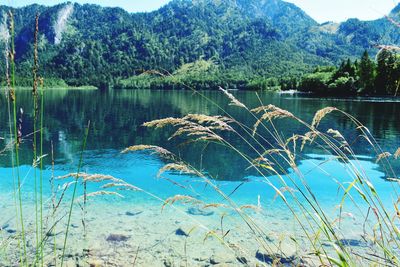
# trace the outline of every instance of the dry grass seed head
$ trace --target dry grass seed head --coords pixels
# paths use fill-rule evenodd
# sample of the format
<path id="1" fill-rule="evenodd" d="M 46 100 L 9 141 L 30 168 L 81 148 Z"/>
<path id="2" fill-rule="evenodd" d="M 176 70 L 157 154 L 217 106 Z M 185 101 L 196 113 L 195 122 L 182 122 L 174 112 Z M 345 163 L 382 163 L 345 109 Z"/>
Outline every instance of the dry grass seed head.
<path id="1" fill-rule="evenodd" d="M 55 178 L 59 180 L 62 179 L 73 178 L 77 179 L 80 178 L 85 182 L 96 182 L 109 181 L 120 182 L 124 183 L 124 181 L 122 180 L 109 175 L 97 174 L 77 173 L 70 173 L 68 174 L 63 176 L 59 176 Z"/>
<path id="2" fill-rule="evenodd" d="M 49 155 L 45 154 L 43 155 L 42 155 L 33 160 L 33 165 L 32 163 L 33 168 L 39 167 L 37 166 L 40 164 L 41 160 L 47 156 Z"/>
<path id="3" fill-rule="evenodd" d="M 134 145 L 136 146 L 131 146 L 123 150 L 121 153 L 125 153 L 132 152 L 148 150 L 152 151 L 152 153 L 156 154 L 166 159 L 171 159 L 175 158 L 175 155 L 171 152 L 166 149 L 163 148 L 158 146 L 148 145 Z"/>
<path id="4" fill-rule="evenodd" d="M 150 150 L 154 149 L 155 146 L 149 145 L 134 145 L 136 146 L 131 146 L 123 150 L 121 153 L 135 152 L 138 151 Z"/>
<path id="5" fill-rule="evenodd" d="M 288 192 L 292 194 L 298 191 L 293 188 L 286 186 L 281 188 L 280 187 L 279 192 L 276 193 L 273 199 L 274 202 L 282 193 L 282 195 L 286 192 Z M 281 194 L 278 193 L 280 192 Z"/>
<path id="6" fill-rule="evenodd" d="M 311 144 L 315 139 L 318 135 L 316 132 L 312 131 L 308 132 L 305 135 L 301 136 L 302 140 L 302 142 L 300 150 L 302 151 L 307 143 L 308 141 Z"/>
<path id="7" fill-rule="evenodd" d="M 221 87 L 219 87 L 219 91 L 220 89 L 231 101 L 229 105 L 236 106 L 238 107 L 247 109 L 247 107 L 233 96 L 233 95 L 226 90 Z"/>
<path id="8" fill-rule="evenodd" d="M 76 183 L 75 181 L 73 181 L 71 182 L 65 183 L 61 186 L 58 188 L 62 190 L 67 190 L 70 186 Z"/>
<path id="9" fill-rule="evenodd" d="M 215 141 L 219 142 L 223 140 L 223 138 L 218 135 L 211 130 L 211 127 L 208 127 L 194 123 L 190 123 L 186 125 L 179 128 L 178 129 L 169 139 L 171 139 L 180 136 L 185 135 L 188 137 L 198 137 L 193 140 L 196 141 L 204 141 L 206 140 L 211 141 Z"/>
<path id="10" fill-rule="evenodd" d="M 244 205 L 239 208 L 239 209 L 243 211 L 244 210 L 252 210 L 258 212 L 260 211 L 260 207 L 259 206 L 251 205 Z"/>
<path id="11" fill-rule="evenodd" d="M 294 134 L 294 135 L 286 140 L 285 146 L 286 146 L 290 143 L 292 142 L 295 143 L 297 142 L 297 140 L 301 139 L 302 136 L 298 134 Z"/>
<path id="12" fill-rule="evenodd" d="M 337 130 L 329 129 L 327 132 L 327 133 L 332 135 L 335 139 L 336 138 L 340 139 L 345 140 L 344 136 Z"/>
<path id="13" fill-rule="evenodd" d="M 233 120 L 227 117 L 221 116 L 210 116 L 202 114 L 189 114 L 182 119 L 187 120 L 188 120 L 196 122 L 199 124 L 209 124 L 211 129 L 234 131 L 232 127 L 227 123 L 233 123 Z"/>
<path id="14" fill-rule="evenodd" d="M 391 153 L 387 152 L 386 152 L 379 154 L 377 158 L 376 163 L 380 162 L 381 160 L 387 158 L 391 156 Z"/>
<path id="15" fill-rule="evenodd" d="M 109 191 L 96 191 L 98 192 L 94 192 L 92 193 L 86 194 L 86 197 L 90 198 L 88 197 L 102 196 L 106 195 L 111 196 L 117 196 L 123 198 L 124 198 L 124 196 L 118 193 Z"/>
<path id="16" fill-rule="evenodd" d="M 219 203 L 209 203 L 211 204 L 207 204 L 202 207 L 202 209 L 215 208 L 221 208 L 219 207 L 226 208 L 230 208 L 227 205 Z"/>
<path id="17" fill-rule="evenodd" d="M 257 158 L 252 161 L 252 165 L 259 166 L 262 164 L 267 164 L 273 166 L 271 165 L 276 165 L 268 159 L 262 156 Z M 253 166 L 248 167 L 250 168 Z"/>
<path id="18" fill-rule="evenodd" d="M 399 147 L 394 154 L 394 158 L 397 159 L 400 157 L 400 147 Z"/>
<path id="19" fill-rule="evenodd" d="M 138 191 L 142 191 L 141 189 L 135 186 L 125 183 L 108 183 L 100 187 L 103 189 L 113 188 L 118 187 L 118 190 L 122 190 L 126 189 L 127 190 Z"/>
<path id="20" fill-rule="evenodd" d="M 186 124 L 186 121 L 181 118 L 177 118 L 169 117 L 170 118 L 159 119 L 144 123 L 143 126 L 148 127 L 162 128 L 169 125 L 176 126 Z"/>
<path id="21" fill-rule="evenodd" d="M 180 202 L 184 204 L 190 204 L 188 203 L 195 204 L 200 204 L 203 202 L 190 196 L 181 195 L 177 195 L 172 197 L 171 197 L 165 200 L 163 206 L 162 205 L 162 210 L 168 205 L 172 205 L 177 202 Z"/>
<path id="22" fill-rule="evenodd" d="M 258 121 L 254 124 L 253 129 L 253 137 L 257 131 L 258 128 L 261 123 L 266 120 L 270 121 L 274 119 L 287 118 L 296 118 L 292 113 L 286 110 L 280 108 L 273 105 L 269 105 L 267 106 L 262 106 L 251 110 L 252 112 L 257 114 L 261 112 L 265 112 L 264 113 Z"/>
<path id="23" fill-rule="evenodd" d="M 331 107 L 327 107 L 322 109 L 318 111 L 317 111 L 313 119 L 311 126 L 312 129 L 316 129 L 319 125 L 321 121 L 325 116 L 334 111 L 338 110 L 337 108 Z"/>
<path id="24" fill-rule="evenodd" d="M 184 174 L 197 176 L 201 176 L 202 175 L 198 172 L 192 169 L 185 164 L 183 163 L 168 163 L 170 164 L 166 164 L 163 168 L 161 168 L 157 174 L 157 177 L 159 177 L 164 173 L 167 171 L 171 171 L 178 172 L 181 174 Z"/>
<path id="25" fill-rule="evenodd" d="M 344 136 L 337 130 L 329 129 L 327 132 L 327 133 L 332 135 L 334 139 L 335 137 L 341 144 L 340 148 L 342 148 L 346 151 L 350 153 L 351 153 L 349 146 L 350 148 L 350 146 Z"/>

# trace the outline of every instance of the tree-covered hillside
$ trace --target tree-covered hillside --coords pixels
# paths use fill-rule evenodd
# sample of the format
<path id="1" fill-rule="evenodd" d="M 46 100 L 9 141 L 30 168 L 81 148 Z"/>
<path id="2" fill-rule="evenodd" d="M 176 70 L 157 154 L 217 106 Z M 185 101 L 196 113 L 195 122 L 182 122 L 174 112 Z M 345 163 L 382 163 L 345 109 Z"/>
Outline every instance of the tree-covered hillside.
<path id="1" fill-rule="evenodd" d="M 317 65 L 336 65 L 346 58 L 356 58 L 365 50 L 369 50 L 372 55 L 376 53 L 375 44 L 399 44 L 400 29 L 385 18 L 375 21 L 364 22 L 353 19 L 341 24 L 336 27 L 325 24 L 320 25 L 299 8 L 292 4 L 279 0 L 174 0 L 155 12 L 131 14 L 119 8 L 106 8 L 95 5 L 83 5 L 67 3 L 51 7 L 33 5 L 13 10 L 15 22 L 17 72 L 21 86 L 26 80 L 21 77 L 31 77 L 34 22 L 36 13 L 40 13 L 39 30 L 39 46 L 41 75 L 50 80 L 63 80 L 69 85 L 94 85 L 99 87 L 120 86 L 129 86 L 131 81 L 143 81 L 150 77 L 137 76 L 147 71 L 155 70 L 165 73 L 179 72 L 189 64 L 198 66 L 211 61 L 215 68 L 212 78 L 214 82 L 227 81 L 229 86 L 246 83 L 255 86 L 265 83 L 270 79 L 297 76 L 310 71 Z M 7 35 L 7 13 L 10 7 L 0 6 L 0 36 L 3 51 Z M 389 15 L 394 19 L 400 19 L 398 7 Z M 0 64 L 2 74 L 5 64 Z"/>

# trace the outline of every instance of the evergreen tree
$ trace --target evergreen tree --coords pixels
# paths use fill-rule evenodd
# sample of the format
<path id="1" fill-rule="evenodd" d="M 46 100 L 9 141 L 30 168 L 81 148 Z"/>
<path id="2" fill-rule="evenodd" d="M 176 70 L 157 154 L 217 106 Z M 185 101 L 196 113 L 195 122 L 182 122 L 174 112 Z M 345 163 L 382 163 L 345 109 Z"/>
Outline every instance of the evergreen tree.
<path id="1" fill-rule="evenodd" d="M 393 52 L 386 49 L 382 49 L 384 50 L 380 51 L 377 57 L 378 64 L 377 71 L 377 75 L 375 85 L 375 93 L 382 95 L 395 95 L 398 90 L 398 87 L 400 78 L 399 67 L 400 61 L 398 56 Z"/>
<path id="2" fill-rule="evenodd" d="M 370 93 L 374 90 L 374 86 L 375 74 L 376 73 L 375 69 L 375 65 L 373 61 L 371 60 L 367 51 L 365 51 L 362 56 L 358 69 L 359 83 L 360 90 L 364 93 Z"/>

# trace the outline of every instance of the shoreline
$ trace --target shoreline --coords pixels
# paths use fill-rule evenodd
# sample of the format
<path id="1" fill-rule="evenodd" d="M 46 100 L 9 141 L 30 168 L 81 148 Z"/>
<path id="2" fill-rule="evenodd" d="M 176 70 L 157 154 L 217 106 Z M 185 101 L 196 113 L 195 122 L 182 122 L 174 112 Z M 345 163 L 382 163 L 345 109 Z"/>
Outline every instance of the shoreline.
<path id="1" fill-rule="evenodd" d="M 49 90 L 98 90 L 100 89 L 94 86 L 66 86 L 68 87 L 62 86 L 44 86 L 44 91 L 51 89 Z M 17 86 L 16 85 L 15 90 L 21 91 L 25 91 L 32 90 L 32 87 L 24 86 Z M 38 89 L 39 91 L 42 89 Z M 4 85 L 3 87 L 5 87 Z"/>

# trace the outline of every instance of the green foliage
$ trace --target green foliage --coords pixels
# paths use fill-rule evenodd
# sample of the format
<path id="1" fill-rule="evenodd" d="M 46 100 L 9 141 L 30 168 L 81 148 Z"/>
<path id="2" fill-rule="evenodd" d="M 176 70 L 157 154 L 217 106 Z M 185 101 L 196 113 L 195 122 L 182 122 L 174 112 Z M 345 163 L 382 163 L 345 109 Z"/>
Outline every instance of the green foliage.
<path id="1" fill-rule="evenodd" d="M 375 88 L 374 92 L 377 94 L 382 94 L 397 95 L 400 82 L 400 56 L 388 50 L 384 49 L 378 54 L 377 59 L 377 74 L 375 82 Z"/>
<path id="2" fill-rule="evenodd" d="M 63 80 L 58 78 L 53 78 L 49 77 L 51 78 L 46 78 L 44 81 L 44 86 L 47 87 L 56 87 L 65 88 L 69 87 L 67 83 Z M 31 77 L 21 76 L 17 76 L 15 77 L 16 83 L 16 87 L 32 87 L 33 85 L 33 81 Z M 6 81 L 2 81 L 0 85 L 4 86 L 6 85 Z"/>
<path id="3" fill-rule="evenodd" d="M 344 58 L 353 58 L 364 50 L 371 48 L 371 43 L 400 43 L 398 29 L 385 20 L 366 22 L 351 20 L 338 26 L 337 31 L 327 32 L 327 27 L 316 22 L 295 5 L 278 0 L 274 1 L 243 0 L 229 1 L 201 0 L 197 1 L 175 0 L 158 10 L 150 13 L 130 13 L 118 8 L 104 8 L 94 5 L 62 4 L 51 7 L 36 5 L 15 9 L 16 27 L 16 55 L 17 71 L 21 77 L 31 77 L 33 29 L 35 14 L 40 12 L 39 31 L 40 76 L 64 80 L 69 86 L 92 85 L 100 88 L 115 87 L 140 87 L 157 86 L 158 88 L 175 87 L 175 83 L 171 80 L 152 75 L 140 75 L 151 70 L 179 74 L 179 81 L 189 81 L 193 86 L 213 88 L 217 85 L 234 88 L 261 89 L 277 88 L 290 89 L 299 82 L 292 80 L 310 71 L 319 65 L 336 65 Z M 198 76 L 192 73 L 174 73 L 186 65 L 209 62 L 211 59 L 218 69 Z M 61 42 L 56 42 L 55 25 L 59 18 L 59 13 L 69 5 L 73 5 L 73 11 L 61 33 Z M 275 76 L 279 81 L 279 85 L 267 80 Z M 9 8 L 0 5 L 0 13 L 6 13 Z M 0 71 L 4 73 L 4 65 L 0 65 Z"/>
<path id="4" fill-rule="evenodd" d="M 301 82 L 300 88 L 306 90 L 310 90 L 315 93 L 320 93 L 320 94 L 328 91 L 330 81 L 331 81 L 335 73 L 336 72 L 330 71 L 332 72 L 324 71 L 320 71 L 317 69 L 314 73 L 304 76 Z"/>
<path id="5" fill-rule="evenodd" d="M 370 59 L 367 51 L 364 52 L 359 63 L 357 61 L 353 62 L 349 59 L 343 62 L 337 70 L 332 68 L 318 67 L 315 72 L 302 77 L 300 86 L 300 90 L 305 91 L 310 91 L 318 94 L 337 95 L 352 95 L 356 94 L 381 95 L 397 95 L 400 84 L 400 56 L 393 51 L 384 49 L 378 53 L 377 60 L 377 64 Z"/>
<path id="6" fill-rule="evenodd" d="M 376 77 L 376 67 L 374 62 L 370 59 L 367 51 L 365 51 L 361 59 L 360 63 L 358 67 L 359 85 L 361 91 L 367 93 L 372 92 L 374 88 L 375 84 L 374 84 Z"/>

